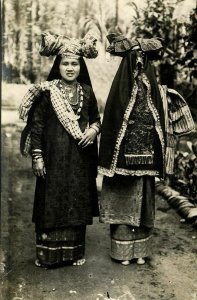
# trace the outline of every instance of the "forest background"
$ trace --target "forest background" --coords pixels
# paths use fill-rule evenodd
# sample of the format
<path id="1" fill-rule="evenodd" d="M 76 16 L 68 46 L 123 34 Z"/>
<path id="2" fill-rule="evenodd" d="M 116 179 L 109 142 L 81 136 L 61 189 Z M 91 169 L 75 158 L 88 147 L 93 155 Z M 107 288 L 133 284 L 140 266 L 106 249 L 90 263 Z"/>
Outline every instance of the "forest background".
<path id="1" fill-rule="evenodd" d="M 21 99 L 29 84 L 46 80 L 53 61 L 53 57 L 46 58 L 39 55 L 38 47 L 42 32 L 46 31 L 78 38 L 82 38 L 90 29 L 98 40 L 99 56 L 94 60 L 87 60 L 94 90 L 98 99 L 100 111 L 103 111 L 112 80 L 120 61 L 118 58 L 107 61 L 105 54 L 107 43 L 106 35 L 111 32 L 119 32 L 129 38 L 141 37 L 145 38 L 160 37 L 165 41 L 165 51 L 162 60 L 155 63 L 158 79 L 161 83 L 177 89 L 187 98 L 196 89 L 197 57 L 197 23 L 196 0 L 148 0 L 144 1 L 118 0 L 83 0 L 67 1 L 59 0 L 55 1 L 47 0 L 2 0 L 2 69 L 3 93 L 2 102 L 3 106 L 15 107 L 20 103 Z M 188 99 L 192 107 L 194 100 Z"/>

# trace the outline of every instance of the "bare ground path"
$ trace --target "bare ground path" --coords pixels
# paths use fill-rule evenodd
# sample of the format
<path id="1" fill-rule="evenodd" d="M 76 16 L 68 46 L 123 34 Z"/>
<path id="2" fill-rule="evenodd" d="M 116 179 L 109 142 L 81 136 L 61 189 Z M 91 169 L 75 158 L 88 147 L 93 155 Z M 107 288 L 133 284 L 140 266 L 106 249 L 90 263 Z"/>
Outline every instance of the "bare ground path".
<path id="1" fill-rule="evenodd" d="M 40 269 L 34 266 L 35 246 L 34 226 L 31 222 L 31 218 L 33 202 L 34 184 L 35 180 L 31 171 L 31 161 L 21 156 L 19 152 L 19 139 L 21 128 L 20 124 L 8 122 L 2 126 L 2 195 L 1 209 L 2 219 L 2 233 L 1 237 L 2 247 L 0 271 L 1 271 L 1 289 L 0 300 L 63 300 L 68 299 L 79 300 L 113 299 L 128 300 L 126 299 L 141 300 L 161 299 L 166 300 L 197 300 L 197 232 L 190 224 L 180 223 L 180 218 L 173 209 L 170 208 L 163 198 L 157 197 L 157 204 L 153 249 L 153 254 L 146 264 L 140 266 L 133 263 L 128 266 L 123 266 L 111 260 L 109 256 L 109 229 L 107 225 L 100 224 L 96 218 L 93 226 L 89 226 L 87 233 L 86 252 L 86 262 L 83 266 L 77 267 L 72 266 L 51 270 Z"/>

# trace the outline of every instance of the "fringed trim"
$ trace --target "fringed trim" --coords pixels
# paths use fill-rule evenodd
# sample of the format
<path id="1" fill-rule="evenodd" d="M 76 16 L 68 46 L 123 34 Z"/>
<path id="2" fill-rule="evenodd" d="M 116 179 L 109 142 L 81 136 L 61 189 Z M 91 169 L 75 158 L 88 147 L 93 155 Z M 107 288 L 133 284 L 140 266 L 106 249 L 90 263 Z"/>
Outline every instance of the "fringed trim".
<path id="1" fill-rule="evenodd" d="M 163 132 L 160 124 L 160 118 L 157 110 L 154 105 L 152 101 L 151 94 L 151 87 L 147 77 L 143 72 L 142 77 L 142 79 L 144 83 L 147 87 L 147 96 L 148 105 L 153 115 L 155 122 L 155 127 L 159 137 L 161 144 L 162 149 L 163 165 L 163 175 L 165 172 L 165 166 L 164 161 L 165 163 L 165 146 Z"/>
<path id="2" fill-rule="evenodd" d="M 113 171 L 110 169 L 109 169 L 99 166 L 98 168 L 98 172 L 102 175 L 110 177 L 113 177 L 115 173 L 119 175 L 128 176 L 143 176 L 147 175 L 152 176 L 158 176 L 159 174 L 159 172 L 154 170 L 132 170 L 120 168 L 116 168 L 116 169 L 117 170 Z"/>
<path id="3" fill-rule="evenodd" d="M 175 155 L 174 148 L 168 147 L 166 147 L 165 166 L 166 164 L 166 174 L 171 175 L 169 174 L 173 174 L 174 170 L 174 161 Z"/>
<path id="4" fill-rule="evenodd" d="M 134 81 L 133 91 L 132 92 L 130 100 L 125 112 L 123 119 L 122 125 L 120 131 L 119 131 L 117 139 L 113 156 L 112 161 L 110 168 L 107 173 L 109 174 L 105 176 L 113 177 L 112 176 L 114 175 L 117 163 L 121 143 L 125 135 L 125 134 L 127 127 L 129 117 L 135 103 L 138 89 L 136 81 Z"/>
<path id="5" fill-rule="evenodd" d="M 153 155 L 139 155 L 125 154 L 126 163 L 127 165 L 140 164 L 153 164 Z"/>

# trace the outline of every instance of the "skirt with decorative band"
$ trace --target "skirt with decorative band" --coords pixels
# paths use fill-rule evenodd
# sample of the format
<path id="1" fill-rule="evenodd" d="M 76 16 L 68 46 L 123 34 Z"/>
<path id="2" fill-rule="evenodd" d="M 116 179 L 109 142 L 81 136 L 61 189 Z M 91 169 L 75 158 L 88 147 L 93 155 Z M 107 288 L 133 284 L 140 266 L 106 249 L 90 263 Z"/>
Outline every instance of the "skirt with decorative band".
<path id="1" fill-rule="evenodd" d="M 120 260 L 131 260 L 133 259 L 142 257 L 143 258 L 149 256 L 151 253 L 151 249 L 152 241 L 151 243 L 152 233 L 152 229 L 144 227 L 135 227 L 128 225 L 116 225 L 112 224 L 111 226 L 110 224 L 111 236 L 111 256 L 113 259 Z"/>
<path id="2" fill-rule="evenodd" d="M 85 240 L 86 226 L 73 226 L 71 227 L 67 227 L 55 229 L 50 229 L 39 231 L 37 231 L 36 236 L 36 252 L 37 258 L 41 264 L 49 266 L 53 266 L 53 265 L 66 263 L 75 261 L 84 257 L 85 251 Z"/>

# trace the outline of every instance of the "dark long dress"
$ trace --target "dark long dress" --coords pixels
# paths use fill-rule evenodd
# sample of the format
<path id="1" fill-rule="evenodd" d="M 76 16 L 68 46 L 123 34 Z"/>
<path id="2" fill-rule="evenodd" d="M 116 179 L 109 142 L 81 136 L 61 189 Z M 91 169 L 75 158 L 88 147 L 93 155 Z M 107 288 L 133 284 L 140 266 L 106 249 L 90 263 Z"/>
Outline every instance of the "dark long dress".
<path id="1" fill-rule="evenodd" d="M 32 149 L 42 149 L 43 153 L 46 170 L 46 175 L 45 179 L 38 177 L 36 182 L 35 197 L 33 213 L 33 222 L 35 222 L 37 237 L 37 256 L 42 263 L 47 264 L 52 264 L 69 260 L 75 260 L 83 257 L 85 249 L 85 226 L 92 223 L 94 215 L 98 215 L 97 192 L 96 186 L 97 166 L 97 144 L 96 139 L 93 144 L 83 149 L 78 146 L 78 142 L 70 135 L 66 131 L 57 117 L 50 101 L 50 91 L 45 91 L 36 106 L 34 112 L 32 120 L 31 129 Z M 92 89 L 83 83 L 82 87 L 84 95 L 83 105 L 79 121 L 80 128 L 83 132 L 87 126 L 100 120 L 96 100 Z"/>

